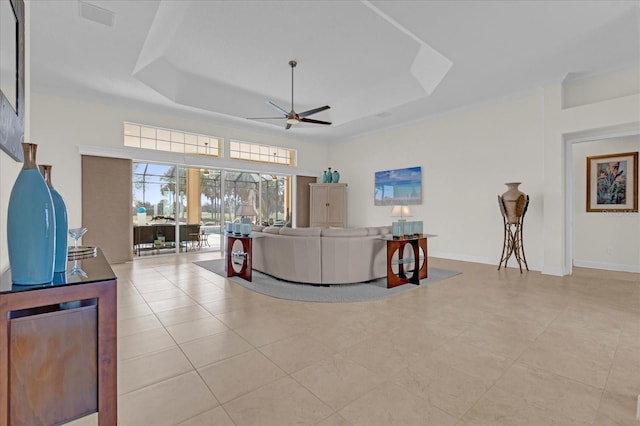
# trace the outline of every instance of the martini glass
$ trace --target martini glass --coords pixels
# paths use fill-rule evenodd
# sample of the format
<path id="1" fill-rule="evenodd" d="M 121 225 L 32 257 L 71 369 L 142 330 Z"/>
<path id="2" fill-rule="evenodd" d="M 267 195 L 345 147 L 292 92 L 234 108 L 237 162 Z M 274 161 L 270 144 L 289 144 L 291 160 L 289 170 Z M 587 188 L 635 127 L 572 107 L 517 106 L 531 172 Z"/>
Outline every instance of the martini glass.
<path id="1" fill-rule="evenodd" d="M 76 259 L 71 269 L 70 274 L 71 275 L 78 275 L 84 278 L 88 277 L 87 273 L 82 269 L 81 265 L 77 259 Z"/>
<path id="2" fill-rule="evenodd" d="M 75 228 L 69 229 L 69 235 L 73 238 L 74 242 L 74 247 L 69 250 L 71 253 L 78 252 L 79 248 L 80 249 L 78 245 L 78 241 L 88 230 L 89 229 L 83 227 L 81 228 Z"/>

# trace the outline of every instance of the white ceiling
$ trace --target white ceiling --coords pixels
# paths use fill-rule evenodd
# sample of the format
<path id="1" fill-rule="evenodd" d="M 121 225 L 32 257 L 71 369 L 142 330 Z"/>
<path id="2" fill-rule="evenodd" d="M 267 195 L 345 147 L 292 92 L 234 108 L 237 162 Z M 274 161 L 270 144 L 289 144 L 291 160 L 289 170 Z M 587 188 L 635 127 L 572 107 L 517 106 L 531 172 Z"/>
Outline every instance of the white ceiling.
<path id="1" fill-rule="evenodd" d="M 458 109 L 532 91 L 544 85 L 560 83 L 568 73 L 594 74 L 640 66 L 640 1 L 228 1 L 86 0 L 90 4 L 114 13 L 112 27 L 81 17 L 79 3 L 72 0 L 30 1 L 31 27 L 31 89 L 128 104 L 139 103 L 207 116 L 224 125 L 244 126 L 275 133 L 291 132 L 304 140 L 337 141 Z M 287 110 L 291 109 L 291 58 L 299 61 L 295 71 L 295 110 L 299 112 L 328 104 L 332 108 L 309 118 L 334 122 L 332 126 L 297 125 L 285 131 L 284 120 L 252 121 L 245 117 L 273 117 L 279 114 L 265 103 L 269 99 Z"/>

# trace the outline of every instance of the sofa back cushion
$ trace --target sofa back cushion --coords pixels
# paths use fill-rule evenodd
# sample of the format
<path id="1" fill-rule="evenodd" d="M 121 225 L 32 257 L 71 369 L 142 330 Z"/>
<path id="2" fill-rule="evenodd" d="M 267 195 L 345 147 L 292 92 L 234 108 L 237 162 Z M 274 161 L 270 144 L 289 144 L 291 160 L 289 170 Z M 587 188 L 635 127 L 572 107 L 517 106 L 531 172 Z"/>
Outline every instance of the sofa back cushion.
<path id="1" fill-rule="evenodd" d="M 367 236 L 368 232 L 366 228 L 322 228 L 322 237 L 356 237 Z"/>
<path id="2" fill-rule="evenodd" d="M 322 228 L 315 227 L 305 228 L 292 228 L 284 227 L 280 229 L 279 234 L 282 235 L 294 236 L 313 237 L 321 237 Z"/>

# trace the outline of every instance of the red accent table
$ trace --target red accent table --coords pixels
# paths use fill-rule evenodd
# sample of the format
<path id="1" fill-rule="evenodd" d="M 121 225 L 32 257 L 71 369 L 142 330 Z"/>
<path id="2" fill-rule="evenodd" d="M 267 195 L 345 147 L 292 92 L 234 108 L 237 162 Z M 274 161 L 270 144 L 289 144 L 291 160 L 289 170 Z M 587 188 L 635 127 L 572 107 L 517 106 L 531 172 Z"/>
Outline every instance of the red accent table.
<path id="1" fill-rule="evenodd" d="M 238 276 L 248 281 L 252 281 L 252 238 L 247 235 L 241 235 L 227 234 L 227 245 L 225 255 L 226 259 L 225 268 L 228 277 Z M 233 246 L 236 241 L 240 241 L 242 245 L 242 251 L 234 251 Z M 233 265 L 240 265 L 240 269 L 236 270 Z"/>
<path id="2" fill-rule="evenodd" d="M 419 285 L 421 279 L 427 278 L 427 271 L 428 267 L 427 256 L 427 237 L 415 237 L 417 238 L 395 239 L 389 239 L 385 238 L 387 242 L 387 287 L 391 288 L 408 283 Z M 407 244 L 411 245 L 412 251 L 411 257 L 404 257 L 404 249 Z M 405 266 L 412 263 L 414 266 L 410 276 L 406 275 Z M 421 249 L 424 254 L 424 262 L 420 266 L 421 256 Z M 396 264 L 398 268 L 398 274 L 394 273 L 393 268 Z M 394 260 L 394 254 L 398 251 L 398 258 Z"/>

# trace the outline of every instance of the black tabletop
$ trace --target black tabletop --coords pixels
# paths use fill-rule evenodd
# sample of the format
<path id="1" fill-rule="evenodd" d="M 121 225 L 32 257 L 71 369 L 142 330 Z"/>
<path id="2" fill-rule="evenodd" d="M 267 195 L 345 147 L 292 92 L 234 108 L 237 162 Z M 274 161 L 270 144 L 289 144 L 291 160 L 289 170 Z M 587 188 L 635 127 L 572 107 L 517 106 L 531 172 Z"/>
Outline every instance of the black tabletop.
<path id="1" fill-rule="evenodd" d="M 23 291 L 29 291 L 60 286 L 74 285 L 91 283 L 116 279 L 115 274 L 100 249 L 98 249 L 95 256 L 67 262 L 67 269 L 65 273 L 56 273 L 52 283 L 33 285 L 16 285 L 12 283 L 11 278 L 10 269 L 0 276 L 0 293 L 11 293 Z"/>

